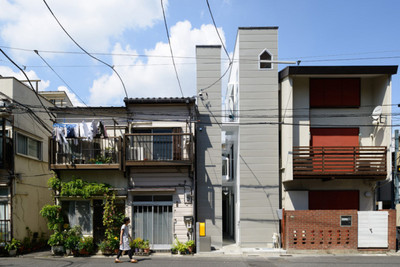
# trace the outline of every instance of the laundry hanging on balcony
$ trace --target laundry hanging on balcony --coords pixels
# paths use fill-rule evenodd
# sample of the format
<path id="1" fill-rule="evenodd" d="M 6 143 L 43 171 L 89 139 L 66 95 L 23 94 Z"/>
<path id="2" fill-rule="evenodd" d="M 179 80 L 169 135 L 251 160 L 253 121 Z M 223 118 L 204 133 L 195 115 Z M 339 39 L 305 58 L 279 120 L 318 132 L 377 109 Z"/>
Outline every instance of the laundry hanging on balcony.
<path id="1" fill-rule="evenodd" d="M 105 124 L 101 121 L 94 121 L 88 122 L 83 121 L 80 123 L 57 123 L 53 124 L 53 138 L 61 144 L 67 144 L 66 138 L 82 138 L 87 139 L 91 141 L 95 138 L 108 138 L 107 131 Z"/>

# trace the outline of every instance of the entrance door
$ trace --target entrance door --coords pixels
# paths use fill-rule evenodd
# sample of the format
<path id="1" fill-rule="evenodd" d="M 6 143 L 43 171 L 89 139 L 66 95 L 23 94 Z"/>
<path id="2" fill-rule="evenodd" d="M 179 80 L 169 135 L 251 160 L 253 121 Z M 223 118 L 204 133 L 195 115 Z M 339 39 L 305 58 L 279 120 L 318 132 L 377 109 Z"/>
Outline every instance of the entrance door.
<path id="1" fill-rule="evenodd" d="M 162 196 L 134 196 L 133 207 L 133 238 L 139 237 L 145 240 L 149 240 L 152 249 L 170 249 L 173 241 L 173 222 L 172 195 L 166 195 Z"/>
<path id="2" fill-rule="evenodd" d="M 235 241 L 235 230 L 234 223 L 235 219 L 234 208 L 234 195 L 231 189 L 232 188 L 226 188 L 225 191 L 223 189 L 222 196 L 222 209 L 223 231 L 223 235 L 224 239 Z"/>
<path id="3" fill-rule="evenodd" d="M 103 204 L 103 200 L 93 200 L 93 232 L 94 242 L 97 243 L 101 242 L 104 238 L 105 228 L 103 225 L 103 210 L 104 212 Z"/>
<path id="4" fill-rule="evenodd" d="M 358 248 L 388 248 L 388 211 L 358 211 Z"/>

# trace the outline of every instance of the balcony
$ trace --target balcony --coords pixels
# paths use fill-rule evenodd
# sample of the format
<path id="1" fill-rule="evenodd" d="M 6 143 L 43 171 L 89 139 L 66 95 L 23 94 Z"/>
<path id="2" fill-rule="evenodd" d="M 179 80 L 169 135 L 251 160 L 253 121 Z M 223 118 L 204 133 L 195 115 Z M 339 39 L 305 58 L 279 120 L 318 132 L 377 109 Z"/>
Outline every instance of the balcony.
<path id="1" fill-rule="evenodd" d="M 293 147 L 293 179 L 312 178 L 338 178 L 351 179 L 364 178 L 380 180 L 386 178 L 387 172 L 387 151 L 386 147 L 375 147 L 371 146 L 365 147 L 311 147 L 302 146 L 300 147 Z"/>
<path id="2" fill-rule="evenodd" d="M 194 147 L 192 134 L 180 133 L 138 133 L 134 134 L 126 134 L 124 141 L 125 149 L 125 166 L 181 166 L 190 165 L 193 163 L 194 155 Z"/>
<path id="3" fill-rule="evenodd" d="M 67 138 L 67 143 L 59 143 L 52 139 L 49 140 L 50 146 L 50 152 L 49 159 L 50 169 L 56 170 L 59 169 L 121 169 L 121 147 L 122 141 L 121 137 L 111 137 L 107 138 L 94 138 L 93 140 L 89 140 L 80 138 Z"/>

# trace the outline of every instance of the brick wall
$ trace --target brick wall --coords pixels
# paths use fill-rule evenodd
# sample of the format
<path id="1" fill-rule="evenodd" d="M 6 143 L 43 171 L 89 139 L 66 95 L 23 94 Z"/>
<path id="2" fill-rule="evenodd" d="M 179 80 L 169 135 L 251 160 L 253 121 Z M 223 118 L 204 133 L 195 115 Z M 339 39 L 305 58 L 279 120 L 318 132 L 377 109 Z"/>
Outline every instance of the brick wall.
<path id="1" fill-rule="evenodd" d="M 284 211 L 282 223 L 283 235 L 283 247 L 288 250 L 334 250 L 336 249 L 357 250 L 358 240 L 358 221 L 357 210 L 300 210 L 296 211 Z M 396 215 L 395 210 L 387 210 L 389 214 L 388 222 L 389 226 L 389 250 L 395 250 L 396 246 Z M 340 222 L 341 216 L 351 216 L 352 220 L 351 226 L 341 226 Z"/>

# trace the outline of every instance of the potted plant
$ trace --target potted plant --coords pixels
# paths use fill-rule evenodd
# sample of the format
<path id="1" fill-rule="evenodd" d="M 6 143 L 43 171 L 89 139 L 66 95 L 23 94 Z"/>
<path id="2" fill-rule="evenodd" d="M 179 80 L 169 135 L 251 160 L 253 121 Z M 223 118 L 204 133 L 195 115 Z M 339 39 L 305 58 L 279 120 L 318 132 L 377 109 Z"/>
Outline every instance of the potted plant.
<path id="1" fill-rule="evenodd" d="M 172 246 L 171 252 L 172 251 L 177 251 L 178 253 L 178 255 L 185 254 L 187 249 L 186 245 L 178 240 L 179 239 L 175 239 L 175 243 Z"/>
<path id="2" fill-rule="evenodd" d="M 63 255 L 64 253 L 64 236 L 62 232 L 56 231 L 50 236 L 50 237 L 47 244 L 51 246 L 51 251 L 53 255 Z"/>
<path id="3" fill-rule="evenodd" d="M 143 241 L 142 247 L 144 252 L 147 253 L 151 252 L 150 251 L 150 245 L 148 240 L 144 240 L 146 241 Z"/>
<path id="4" fill-rule="evenodd" d="M 94 252 L 94 244 L 93 237 L 89 236 L 85 237 L 82 237 L 79 242 L 78 245 L 79 254 L 82 255 L 88 255 Z"/>
<path id="5" fill-rule="evenodd" d="M 8 252 L 10 257 L 11 256 L 15 256 L 18 248 L 21 246 L 21 242 L 18 240 L 14 238 L 12 238 L 11 242 L 7 242 L 6 246 L 5 244 L 5 248 Z"/>
<path id="6" fill-rule="evenodd" d="M 139 252 L 141 248 L 143 243 L 143 239 L 139 237 L 136 238 L 130 242 L 130 247 L 136 251 L 134 252 Z"/>
<path id="7" fill-rule="evenodd" d="M 67 230 L 66 231 L 64 245 L 66 252 L 67 255 L 70 255 L 72 251 L 77 250 L 78 244 L 81 238 L 82 234 L 81 226 L 77 225 Z"/>
<path id="8" fill-rule="evenodd" d="M 117 237 L 115 237 L 108 239 L 104 239 L 98 246 L 101 251 L 104 255 L 111 255 L 118 252 L 119 246 L 119 241 Z"/>
<path id="9" fill-rule="evenodd" d="M 194 240 L 190 240 L 185 243 L 185 244 L 187 248 L 189 253 L 192 254 L 194 251 L 195 246 L 195 242 Z"/>

